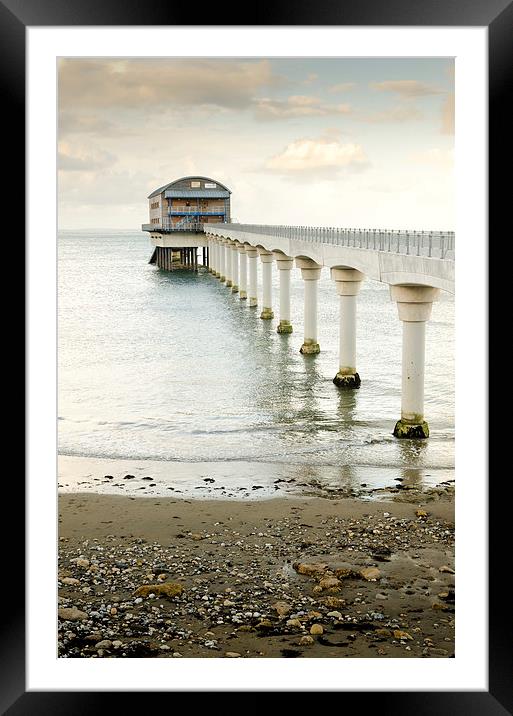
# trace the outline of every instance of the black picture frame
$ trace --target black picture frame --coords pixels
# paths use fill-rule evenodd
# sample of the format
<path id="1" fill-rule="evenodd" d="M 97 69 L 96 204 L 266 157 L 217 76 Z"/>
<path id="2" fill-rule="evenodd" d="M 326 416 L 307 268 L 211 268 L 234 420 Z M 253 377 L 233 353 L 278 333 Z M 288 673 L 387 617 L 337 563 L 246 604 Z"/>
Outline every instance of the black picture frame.
<path id="1" fill-rule="evenodd" d="M 507 227 L 504 214 L 511 204 L 509 182 L 500 171 L 508 168 L 508 158 L 512 157 L 511 118 L 507 108 L 513 82 L 513 1 L 502 0 L 390 0 L 386 3 L 376 0 L 343 1 L 319 0 L 315 2 L 275 0 L 267 4 L 225 6 L 226 22 L 219 23 L 219 6 L 212 3 L 201 8 L 202 25 L 349 26 L 477 26 L 489 28 L 489 237 L 498 233 L 499 226 Z M 9 170 L 10 185 L 21 187 L 25 184 L 24 148 L 25 144 L 25 46 L 26 28 L 35 26 L 154 25 L 188 26 L 195 15 L 188 5 L 160 0 L 144 3 L 133 0 L 0 0 L 0 69 L 4 114 L 4 134 L 14 151 Z M 503 567 L 510 562 L 500 527 L 510 523 L 510 501 L 506 498 L 512 479 L 506 474 L 496 474 L 496 482 L 489 487 L 489 691 L 447 692 L 383 692 L 345 693 L 343 706 L 347 709 L 348 699 L 358 698 L 359 707 L 375 708 L 381 714 L 456 714 L 497 716 L 513 712 L 513 651 L 510 610 L 506 607 L 511 590 L 504 582 Z M 4 537 L 3 574 L 10 582 L 16 574 L 16 594 L 1 612 L 0 665 L 1 677 L 0 710 L 12 716 L 23 714 L 86 714 L 119 707 L 120 694 L 111 692 L 27 692 L 25 685 L 25 613 L 21 581 L 25 552 L 24 514 L 25 488 L 21 479 L 9 482 L 9 509 L 16 511 L 14 525 Z M 131 705 L 137 707 L 152 694 L 129 693 Z M 493 307 L 498 289 L 490 280 L 489 309 Z M 21 236 L 22 228 L 19 215 L 16 221 L 16 237 Z M 489 372 L 485 366 L 476 379 L 486 380 Z M 489 251 L 489 270 L 493 269 L 493 254 Z M 21 247 L 18 239 L 15 249 L 19 261 Z M 495 421 L 501 419 L 491 405 Z M 489 456 L 494 455 L 493 445 L 489 445 Z M 486 579 L 486 575 L 476 575 L 476 580 Z"/>

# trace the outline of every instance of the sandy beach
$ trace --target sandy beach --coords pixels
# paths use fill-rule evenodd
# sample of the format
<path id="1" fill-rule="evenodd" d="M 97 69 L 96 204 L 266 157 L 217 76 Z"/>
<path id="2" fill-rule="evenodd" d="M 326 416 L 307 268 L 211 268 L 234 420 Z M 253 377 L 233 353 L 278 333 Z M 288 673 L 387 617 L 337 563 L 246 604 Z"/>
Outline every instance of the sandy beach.
<path id="1" fill-rule="evenodd" d="M 87 493 L 59 494 L 59 656 L 66 658 L 173 658 L 202 657 L 265 658 L 410 657 L 445 658 L 454 656 L 454 487 L 441 485 L 423 490 L 399 485 L 383 499 L 364 500 L 328 494 L 322 497 L 301 496 L 245 501 L 235 500 L 121 496 Z"/>

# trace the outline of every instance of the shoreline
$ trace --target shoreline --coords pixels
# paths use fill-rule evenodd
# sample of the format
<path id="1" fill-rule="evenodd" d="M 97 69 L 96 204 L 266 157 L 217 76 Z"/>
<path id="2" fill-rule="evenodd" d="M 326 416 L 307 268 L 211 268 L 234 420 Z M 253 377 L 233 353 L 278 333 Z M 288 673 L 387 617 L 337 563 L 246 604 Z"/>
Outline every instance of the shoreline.
<path id="1" fill-rule="evenodd" d="M 400 490 L 388 500 L 291 495 L 255 500 L 188 499 L 176 496 L 144 497 L 75 493 L 59 493 L 59 656 L 65 658 L 170 658 L 191 657 L 275 658 L 400 657 L 448 658 L 454 655 L 454 489 L 449 486 L 432 491 Z"/>
<path id="2" fill-rule="evenodd" d="M 437 468 L 357 465 L 347 466 L 296 464 L 252 461 L 182 462 L 154 460 L 83 457 L 58 454 L 58 485 L 60 494 L 74 494 L 84 492 L 96 494 L 165 497 L 171 493 L 177 497 L 196 499 L 211 499 L 258 500 L 285 496 L 296 497 L 320 497 L 333 498 L 356 497 L 363 500 L 372 500 L 390 497 L 409 490 L 413 493 L 425 493 L 454 484 L 454 469 L 445 467 Z"/>

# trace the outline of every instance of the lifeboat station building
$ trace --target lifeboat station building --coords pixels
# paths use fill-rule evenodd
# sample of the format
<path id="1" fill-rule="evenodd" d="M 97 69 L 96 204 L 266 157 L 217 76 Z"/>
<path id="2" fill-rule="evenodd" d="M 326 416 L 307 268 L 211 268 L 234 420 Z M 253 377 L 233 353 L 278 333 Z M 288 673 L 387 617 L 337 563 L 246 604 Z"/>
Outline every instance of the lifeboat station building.
<path id="1" fill-rule="evenodd" d="M 230 208 L 230 200 L 231 190 L 216 180 L 201 176 L 189 176 L 178 179 L 155 190 L 148 196 L 149 206 L 149 224 L 142 224 L 142 230 L 149 232 L 154 249 L 150 262 L 165 270 L 184 269 L 198 270 L 198 248 L 202 248 L 202 263 L 207 267 L 209 258 L 204 225 L 210 223 L 227 223 L 231 221 Z"/>

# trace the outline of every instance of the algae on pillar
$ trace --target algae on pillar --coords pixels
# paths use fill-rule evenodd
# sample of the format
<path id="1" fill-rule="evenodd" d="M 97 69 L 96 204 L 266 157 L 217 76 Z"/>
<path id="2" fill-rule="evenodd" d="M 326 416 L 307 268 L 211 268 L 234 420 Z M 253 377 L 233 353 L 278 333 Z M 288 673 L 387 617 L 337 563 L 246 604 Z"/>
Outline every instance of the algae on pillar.
<path id="1" fill-rule="evenodd" d="M 439 289 L 432 287 L 420 285 L 396 285 L 390 287 L 391 298 L 397 302 L 399 317 L 403 325 L 401 418 L 396 424 L 393 433 L 395 437 L 400 438 L 421 439 L 429 437 L 429 427 L 424 417 L 424 384 L 425 362 L 425 326 L 430 317 L 432 309 L 432 304 L 439 294 Z"/>
<path id="2" fill-rule="evenodd" d="M 339 298 L 339 369 L 333 381 L 339 388 L 359 388 L 361 383 L 360 377 L 356 369 L 356 298 L 365 274 L 355 269 L 343 267 L 331 269 L 331 277 L 336 283 L 336 287 Z"/>
<path id="3" fill-rule="evenodd" d="M 301 354 L 312 355 L 320 352 L 317 333 L 317 288 L 322 266 L 310 259 L 304 258 L 296 258 L 296 266 L 301 269 L 302 277 L 304 281 L 304 340 L 300 350 Z"/>
<path id="4" fill-rule="evenodd" d="M 293 258 L 286 255 L 281 252 L 276 251 L 274 254 L 279 272 L 280 286 L 280 320 L 276 331 L 281 334 L 289 334 L 293 332 L 293 328 L 290 319 L 290 282 L 291 270 L 293 266 Z"/>
<path id="5" fill-rule="evenodd" d="M 265 249 L 258 248 L 262 264 L 262 286 L 263 284 L 262 300 L 263 306 L 260 318 L 264 320 L 269 320 L 274 318 L 274 314 L 272 308 L 272 268 L 273 254 Z"/>

